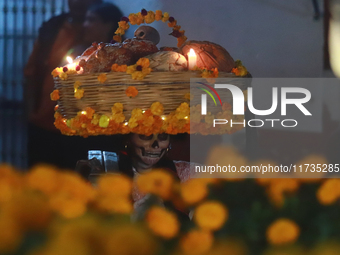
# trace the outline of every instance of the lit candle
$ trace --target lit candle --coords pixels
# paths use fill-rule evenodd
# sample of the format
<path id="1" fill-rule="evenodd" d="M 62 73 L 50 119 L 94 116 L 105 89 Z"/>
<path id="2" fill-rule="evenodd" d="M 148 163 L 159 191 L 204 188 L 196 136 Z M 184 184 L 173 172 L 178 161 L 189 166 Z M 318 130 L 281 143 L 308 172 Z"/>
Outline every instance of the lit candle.
<path id="1" fill-rule="evenodd" d="M 193 70 L 194 68 L 197 64 L 196 65 L 197 59 L 197 57 L 194 50 L 192 49 L 191 48 L 188 54 L 188 65 L 189 63 L 188 68 L 189 70 Z"/>
<path id="2" fill-rule="evenodd" d="M 74 62 L 73 60 L 69 55 L 68 57 L 67 55 L 66 60 L 70 63 L 66 65 L 67 69 L 73 71 L 77 71 L 77 73 L 81 73 L 79 71 L 81 71 L 81 68 L 79 67 L 78 66 L 79 62 L 80 61 Z M 77 68 L 77 66 L 78 67 L 78 71 Z"/>
<path id="3" fill-rule="evenodd" d="M 73 59 L 72 58 L 68 56 L 67 58 L 66 56 L 66 58 L 69 63 L 67 66 L 68 69 L 71 70 L 75 70 L 76 66 L 76 65 L 77 64 L 73 63 Z"/>

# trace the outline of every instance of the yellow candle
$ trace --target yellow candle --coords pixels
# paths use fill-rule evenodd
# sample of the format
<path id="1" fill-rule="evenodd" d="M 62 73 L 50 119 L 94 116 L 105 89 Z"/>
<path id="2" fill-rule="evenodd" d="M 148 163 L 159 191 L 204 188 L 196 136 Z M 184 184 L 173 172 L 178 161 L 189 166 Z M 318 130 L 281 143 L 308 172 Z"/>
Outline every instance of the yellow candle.
<path id="1" fill-rule="evenodd" d="M 194 68 L 197 64 L 197 57 L 194 50 L 192 49 L 191 48 L 188 54 L 188 65 L 189 63 L 188 68 L 189 70 L 193 70 Z"/>

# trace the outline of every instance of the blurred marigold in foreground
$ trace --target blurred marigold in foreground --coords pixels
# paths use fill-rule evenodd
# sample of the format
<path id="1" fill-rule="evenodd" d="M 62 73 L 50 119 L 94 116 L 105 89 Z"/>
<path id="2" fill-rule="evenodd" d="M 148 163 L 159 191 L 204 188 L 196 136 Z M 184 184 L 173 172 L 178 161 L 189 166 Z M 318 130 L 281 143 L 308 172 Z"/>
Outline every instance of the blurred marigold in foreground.
<path id="1" fill-rule="evenodd" d="M 300 234 L 300 230 L 298 225 L 293 221 L 289 219 L 284 218 L 280 218 L 272 223 L 268 228 L 266 233 L 268 242 L 271 244 L 276 245 L 283 245 L 293 243 L 297 240 Z"/>
<path id="2" fill-rule="evenodd" d="M 144 174 L 139 176 L 136 183 L 137 187 L 140 191 L 141 192 L 145 194 L 149 193 L 160 196 L 161 198 L 165 199 L 169 199 L 172 193 L 174 181 L 174 178 L 172 174 L 164 170 L 158 169 L 157 169 Z"/>
<path id="3" fill-rule="evenodd" d="M 161 207 L 155 206 L 148 210 L 146 217 L 146 221 L 149 228 L 156 234 L 166 239 L 169 239 L 174 237 L 178 234 L 179 230 L 179 222 L 175 214 Z"/>
<path id="4" fill-rule="evenodd" d="M 181 185 L 181 195 L 183 199 L 188 205 L 192 205 L 202 200 L 208 195 L 208 191 L 207 184 L 203 179 L 191 179 Z"/>
<path id="5" fill-rule="evenodd" d="M 322 183 L 321 185 L 317 191 L 317 198 L 321 205 L 330 205 L 335 203 L 340 197 L 340 179 L 329 179 Z"/>
<path id="6" fill-rule="evenodd" d="M 214 238 L 210 231 L 200 230 L 196 229 L 198 230 L 193 230 L 187 233 L 186 235 L 181 238 L 180 242 L 180 246 L 184 254 L 191 255 L 197 255 L 204 254 L 208 251 L 209 251 L 213 244 Z"/>
<path id="7" fill-rule="evenodd" d="M 214 201 L 207 201 L 197 206 L 194 212 L 194 219 L 198 226 L 202 228 L 202 229 L 211 230 L 216 230 L 220 229 L 228 218 L 228 211 L 226 207 L 222 204 L 220 202 Z"/>

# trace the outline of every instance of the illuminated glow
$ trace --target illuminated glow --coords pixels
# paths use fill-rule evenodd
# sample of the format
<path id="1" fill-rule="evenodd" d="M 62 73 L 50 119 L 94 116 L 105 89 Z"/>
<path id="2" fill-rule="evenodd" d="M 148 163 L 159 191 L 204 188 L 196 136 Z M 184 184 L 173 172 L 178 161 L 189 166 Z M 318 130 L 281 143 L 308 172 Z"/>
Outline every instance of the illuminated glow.
<path id="1" fill-rule="evenodd" d="M 332 69 L 334 73 L 337 77 L 340 77 L 340 16 L 337 21 L 334 17 L 330 19 L 329 32 L 329 41 L 330 57 L 330 61 Z M 340 10 L 340 3 L 338 9 Z"/>
<path id="2" fill-rule="evenodd" d="M 188 116 L 185 116 L 184 119 L 188 119 Z"/>
<path id="3" fill-rule="evenodd" d="M 66 58 L 70 65 L 71 64 L 73 63 L 73 59 L 69 56 L 66 57 Z"/>
<path id="4" fill-rule="evenodd" d="M 189 63 L 188 68 L 189 70 L 193 70 L 194 68 L 197 64 L 196 65 L 197 61 L 197 57 L 194 50 L 192 49 L 191 48 L 188 54 L 188 65 Z"/>
<path id="5" fill-rule="evenodd" d="M 82 111 L 81 114 L 86 115 L 88 113 L 86 111 Z"/>

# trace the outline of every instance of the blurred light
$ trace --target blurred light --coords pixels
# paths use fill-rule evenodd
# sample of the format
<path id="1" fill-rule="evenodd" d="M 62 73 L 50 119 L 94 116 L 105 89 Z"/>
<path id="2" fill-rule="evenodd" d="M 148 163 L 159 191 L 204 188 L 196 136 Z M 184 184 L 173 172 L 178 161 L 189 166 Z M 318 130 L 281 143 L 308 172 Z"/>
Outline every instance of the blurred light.
<path id="1" fill-rule="evenodd" d="M 334 73 L 337 77 L 340 77 L 340 0 L 334 0 L 330 1 L 330 8 L 331 14 L 329 30 L 329 44 L 330 62 L 332 69 Z"/>

